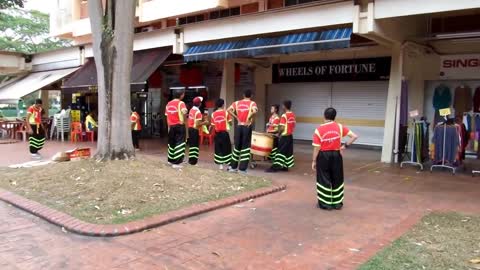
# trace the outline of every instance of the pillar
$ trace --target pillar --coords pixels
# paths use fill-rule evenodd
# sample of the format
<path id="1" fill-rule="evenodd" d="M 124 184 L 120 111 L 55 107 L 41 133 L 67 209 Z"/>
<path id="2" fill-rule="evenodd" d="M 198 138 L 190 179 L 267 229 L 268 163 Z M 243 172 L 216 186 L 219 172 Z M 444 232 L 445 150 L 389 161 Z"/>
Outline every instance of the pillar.
<path id="1" fill-rule="evenodd" d="M 398 133 L 397 123 L 399 119 L 397 117 L 399 109 L 403 70 L 403 53 L 400 45 L 394 45 L 392 49 L 392 55 L 390 76 L 387 99 L 385 119 L 384 135 L 381 159 L 382 162 L 389 163 L 393 162 L 393 153 L 396 147 L 394 143 L 396 131 Z"/>
<path id="2" fill-rule="evenodd" d="M 225 60 L 223 65 L 222 80 L 221 85 L 220 98 L 224 99 L 225 101 L 225 106 L 228 108 L 235 100 L 235 64 L 233 61 L 229 60 Z M 231 139 L 233 139 L 233 128 L 230 132 Z"/>
<path id="3" fill-rule="evenodd" d="M 259 110 L 256 116 L 255 123 L 255 127 L 256 131 L 262 132 L 265 130 L 266 120 L 269 113 L 269 107 L 267 103 L 267 85 L 272 84 L 272 74 L 271 67 L 267 68 L 262 68 L 264 67 L 256 66 L 254 75 L 255 83 L 255 96 L 254 98 L 258 106 Z"/>
<path id="4" fill-rule="evenodd" d="M 49 91 L 47 90 L 41 90 L 40 93 L 40 97 L 42 101 L 42 105 L 43 109 L 45 112 L 45 117 L 46 117 L 50 116 L 48 114 L 50 105 L 49 102 Z"/>

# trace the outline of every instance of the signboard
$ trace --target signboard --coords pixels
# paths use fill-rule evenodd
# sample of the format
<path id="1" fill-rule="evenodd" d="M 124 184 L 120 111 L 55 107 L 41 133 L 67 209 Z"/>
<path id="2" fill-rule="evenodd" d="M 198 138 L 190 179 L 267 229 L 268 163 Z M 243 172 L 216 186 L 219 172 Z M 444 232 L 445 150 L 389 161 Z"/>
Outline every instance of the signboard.
<path id="1" fill-rule="evenodd" d="M 470 54 L 468 55 L 451 55 L 441 56 L 440 79 L 480 79 L 480 54 Z"/>
<path id="2" fill-rule="evenodd" d="M 391 57 L 383 57 L 381 58 L 351 59 L 345 60 L 306 62 L 277 64 L 273 65 L 272 74 L 273 83 L 317 82 L 346 81 L 365 81 L 388 80 L 390 73 Z"/>
<path id="3" fill-rule="evenodd" d="M 446 108 L 444 109 L 440 109 L 439 111 L 439 115 L 442 116 L 447 116 L 451 114 L 451 110 L 450 108 Z"/>

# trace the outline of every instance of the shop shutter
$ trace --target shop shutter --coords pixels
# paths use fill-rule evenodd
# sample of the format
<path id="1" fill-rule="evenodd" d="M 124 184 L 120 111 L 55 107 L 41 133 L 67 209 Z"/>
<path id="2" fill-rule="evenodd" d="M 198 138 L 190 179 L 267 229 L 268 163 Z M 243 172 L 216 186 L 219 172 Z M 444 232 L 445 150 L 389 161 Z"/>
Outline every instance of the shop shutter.
<path id="1" fill-rule="evenodd" d="M 320 123 L 319 118 L 323 116 L 324 109 L 331 105 L 331 91 L 332 83 L 293 83 L 291 84 L 274 84 L 268 87 L 268 97 L 267 110 L 269 110 L 272 104 L 278 104 L 281 106 L 282 102 L 287 99 L 291 100 L 293 105 L 293 110 L 297 117 L 297 126 L 293 137 L 298 140 L 311 140 L 314 130 Z"/>
<path id="2" fill-rule="evenodd" d="M 361 136 L 357 142 L 358 144 L 381 146 L 383 143 L 384 125 L 385 113 L 388 89 L 388 81 L 373 81 L 369 82 L 337 82 L 333 83 L 332 92 L 332 106 L 337 109 L 338 117 L 341 122 L 343 118 L 345 123 L 353 130 Z"/>

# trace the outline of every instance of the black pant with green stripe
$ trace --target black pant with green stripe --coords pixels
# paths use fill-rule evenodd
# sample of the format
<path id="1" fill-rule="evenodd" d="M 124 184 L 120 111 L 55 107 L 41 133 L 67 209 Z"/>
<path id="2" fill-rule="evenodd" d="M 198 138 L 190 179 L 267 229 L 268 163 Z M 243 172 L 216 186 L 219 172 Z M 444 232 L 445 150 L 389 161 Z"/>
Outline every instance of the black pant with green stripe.
<path id="1" fill-rule="evenodd" d="M 43 148 L 45 141 L 45 133 L 41 125 L 31 125 L 31 126 L 33 133 L 30 135 L 29 140 L 29 146 L 30 152 L 31 154 L 35 154 Z"/>
<path id="2" fill-rule="evenodd" d="M 230 163 L 231 161 L 232 155 L 232 151 L 230 137 L 229 133 L 226 131 L 220 131 L 215 134 L 214 143 L 215 141 L 215 151 L 214 160 L 216 164 L 221 165 L 226 165 Z"/>
<path id="3" fill-rule="evenodd" d="M 343 205 L 344 193 L 344 182 L 343 159 L 339 151 L 320 151 L 316 160 L 317 182 L 317 195 L 318 203 L 321 208 L 331 208 L 341 206 Z"/>
<path id="4" fill-rule="evenodd" d="M 278 142 L 278 148 L 274 158 L 273 161 L 272 169 L 277 170 L 286 170 L 293 167 L 294 166 L 293 143 L 293 136 L 291 135 L 287 135 L 285 136 L 281 136 Z"/>
<path id="5" fill-rule="evenodd" d="M 246 171 L 249 163 L 251 154 L 250 153 L 252 129 L 250 126 L 238 125 L 235 130 L 234 141 L 234 148 L 232 154 L 232 161 L 230 164 L 233 170 L 238 168 L 241 171 Z"/>
<path id="6" fill-rule="evenodd" d="M 184 125 L 176 125 L 170 127 L 168 135 L 168 162 L 172 164 L 176 164 L 177 165 L 182 163 L 184 159 L 186 147 L 185 137 L 186 133 L 186 129 Z"/>
<path id="7" fill-rule="evenodd" d="M 189 164 L 191 165 L 195 165 L 198 163 L 199 153 L 199 133 L 198 129 L 193 128 L 189 128 L 189 136 L 188 140 L 189 152 Z"/>
<path id="8" fill-rule="evenodd" d="M 273 137 L 273 145 L 272 150 L 268 158 L 273 161 L 278 151 L 278 147 L 279 139 L 275 134 Z"/>

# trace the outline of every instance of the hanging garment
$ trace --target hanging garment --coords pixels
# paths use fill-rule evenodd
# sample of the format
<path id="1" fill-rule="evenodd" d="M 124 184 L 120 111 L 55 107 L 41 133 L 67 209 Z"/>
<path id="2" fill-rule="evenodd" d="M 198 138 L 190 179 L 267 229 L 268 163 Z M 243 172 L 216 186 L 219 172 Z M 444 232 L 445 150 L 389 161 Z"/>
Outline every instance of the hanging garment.
<path id="1" fill-rule="evenodd" d="M 480 87 L 479 87 L 477 88 L 476 88 L 473 99 L 473 111 L 477 113 L 480 112 Z"/>
<path id="2" fill-rule="evenodd" d="M 455 126 L 456 125 L 447 125 L 443 124 L 438 126 L 435 128 L 433 140 L 435 144 L 435 161 L 439 163 L 443 161 L 447 164 L 453 165 L 457 157 L 459 146 L 460 144 L 459 135 Z M 445 135 L 445 143 L 444 140 L 444 133 Z"/>
<path id="3" fill-rule="evenodd" d="M 437 86 L 434 91 L 433 102 L 433 106 L 435 110 L 434 119 L 434 125 L 436 125 L 441 122 L 443 122 L 443 118 L 439 114 L 439 110 L 441 109 L 448 108 L 451 106 L 452 98 L 450 90 L 451 89 L 443 84 L 442 84 L 438 86 Z"/>
<path id="4" fill-rule="evenodd" d="M 429 129 L 430 123 L 426 122 L 422 122 L 424 123 L 421 123 L 423 132 L 422 143 L 421 149 L 422 153 L 422 162 L 426 162 L 429 158 L 429 142 L 430 138 L 429 133 Z"/>
<path id="5" fill-rule="evenodd" d="M 454 103 L 455 115 L 457 116 L 461 116 L 464 112 L 468 112 L 472 110 L 472 93 L 470 88 L 462 85 L 462 86 L 457 87 L 455 90 L 454 99 Z"/>

